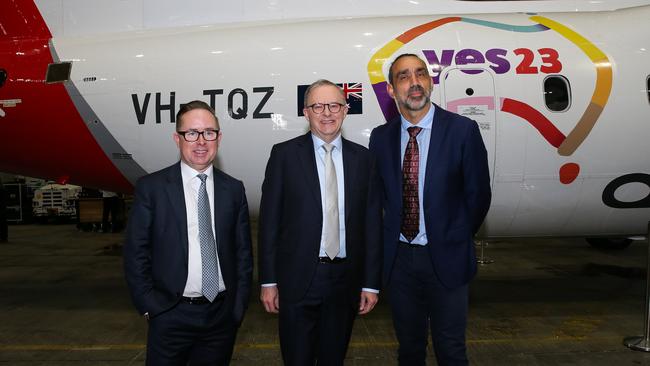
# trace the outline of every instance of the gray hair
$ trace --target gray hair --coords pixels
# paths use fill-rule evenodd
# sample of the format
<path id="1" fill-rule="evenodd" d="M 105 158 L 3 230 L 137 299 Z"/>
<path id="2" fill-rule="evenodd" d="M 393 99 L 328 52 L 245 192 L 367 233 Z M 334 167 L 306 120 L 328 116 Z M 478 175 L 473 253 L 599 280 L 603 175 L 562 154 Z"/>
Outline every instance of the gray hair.
<path id="1" fill-rule="evenodd" d="M 319 87 L 324 86 L 332 86 L 336 88 L 340 91 L 340 93 L 344 100 L 345 100 L 345 96 L 341 87 L 330 81 L 325 79 L 319 79 L 311 84 L 307 89 L 304 94 L 304 99 L 303 103 L 304 107 L 307 107 L 308 100 L 309 96 L 313 90 Z"/>
<path id="2" fill-rule="evenodd" d="M 398 60 L 404 57 L 414 57 L 418 59 L 426 66 L 426 64 L 418 55 L 410 53 L 404 53 L 395 58 L 392 62 L 389 68 L 388 81 L 390 85 L 394 86 L 393 79 L 393 67 Z"/>

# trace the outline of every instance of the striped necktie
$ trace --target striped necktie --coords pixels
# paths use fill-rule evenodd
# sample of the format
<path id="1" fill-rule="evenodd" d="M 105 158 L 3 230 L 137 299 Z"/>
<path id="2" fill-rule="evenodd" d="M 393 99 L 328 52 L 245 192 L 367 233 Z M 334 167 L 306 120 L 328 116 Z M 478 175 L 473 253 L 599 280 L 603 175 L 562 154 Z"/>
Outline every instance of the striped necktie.
<path id="1" fill-rule="evenodd" d="M 338 196 L 337 177 L 335 168 L 332 157 L 334 145 L 327 143 L 322 146 L 326 150 L 325 159 L 325 184 L 326 188 L 325 197 L 325 225 L 325 229 L 324 250 L 328 257 L 332 259 L 339 253 L 340 243 Z"/>
<path id="2" fill-rule="evenodd" d="M 202 181 L 199 189 L 197 205 L 198 207 L 198 217 L 199 237 L 201 253 L 202 273 L 202 293 L 211 302 L 215 299 L 219 292 L 219 281 L 218 262 L 215 239 L 212 229 L 210 205 L 206 187 L 207 174 L 197 174 L 198 178 Z"/>

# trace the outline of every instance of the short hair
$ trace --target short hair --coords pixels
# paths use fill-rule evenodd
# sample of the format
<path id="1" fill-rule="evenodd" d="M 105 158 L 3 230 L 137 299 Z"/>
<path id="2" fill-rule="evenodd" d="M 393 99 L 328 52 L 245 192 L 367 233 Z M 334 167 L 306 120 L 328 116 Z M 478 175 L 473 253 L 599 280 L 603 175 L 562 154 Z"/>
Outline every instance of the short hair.
<path id="1" fill-rule="evenodd" d="M 397 61 L 404 57 L 414 57 L 420 60 L 420 61 L 426 65 L 426 61 L 425 63 L 418 55 L 410 53 L 404 53 L 395 58 L 392 62 L 389 68 L 388 79 L 388 83 L 389 81 L 390 85 L 394 86 L 393 79 L 393 67 Z"/>
<path id="2" fill-rule="evenodd" d="M 181 119 L 183 115 L 193 110 L 202 109 L 208 111 L 215 119 L 216 125 L 219 129 L 219 121 L 216 115 L 214 110 L 211 106 L 204 102 L 199 100 L 195 100 L 182 105 L 176 115 L 176 130 L 178 131 L 181 127 Z"/>
<path id="3" fill-rule="evenodd" d="M 345 96 L 341 87 L 334 83 L 328 80 L 324 79 L 319 79 L 311 84 L 306 90 L 304 94 L 303 106 L 306 108 L 307 106 L 309 96 L 313 90 L 319 87 L 324 86 L 332 86 L 336 88 L 340 91 L 340 93 L 344 100 L 345 100 Z"/>

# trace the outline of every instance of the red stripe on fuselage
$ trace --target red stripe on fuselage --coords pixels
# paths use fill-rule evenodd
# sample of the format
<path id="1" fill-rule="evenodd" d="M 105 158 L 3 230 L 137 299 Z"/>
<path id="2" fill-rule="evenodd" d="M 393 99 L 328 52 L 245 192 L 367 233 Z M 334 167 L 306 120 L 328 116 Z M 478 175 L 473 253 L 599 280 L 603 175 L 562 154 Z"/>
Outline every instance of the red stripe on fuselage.
<path id="1" fill-rule="evenodd" d="M 5 69 L 9 78 L 0 89 L 0 100 L 20 99 L 20 103 L 12 107 L 0 105 L 6 115 L 0 118 L 0 171 L 56 180 L 69 176 L 69 183 L 122 192 L 132 192 L 132 185 L 113 164 L 92 136 L 62 83 L 45 84 L 47 65 L 53 62 L 48 43 L 51 36 L 43 19 L 32 1 L 14 0 L 0 18 L 0 24 L 5 34 L 0 34 L 0 68 Z"/>
<path id="2" fill-rule="evenodd" d="M 520 117 L 527 121 L 540 132 L 543 137 L 554 147 L 559 147 L 566 137 L 560 130 L 556 128 L 554 124 L 538 111 L 527 104 L 519 101 L 507 98 L 504 97 L 501 110 Z"/>

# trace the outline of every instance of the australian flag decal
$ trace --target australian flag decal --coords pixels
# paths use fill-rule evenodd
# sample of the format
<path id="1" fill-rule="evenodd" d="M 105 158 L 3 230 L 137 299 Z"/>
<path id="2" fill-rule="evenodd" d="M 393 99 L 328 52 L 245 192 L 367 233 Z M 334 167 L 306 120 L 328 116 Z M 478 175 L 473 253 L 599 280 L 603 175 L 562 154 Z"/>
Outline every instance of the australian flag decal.
<path id="1" fill-rule="evenodd" d="M 346 101 L 349 107 L 348 114 L 362 114 L 362 83 L 337 83 L 343 90 Z M 298 85 L 297 90 L 297 104 L 298 116 L 303 116 L 304 102 L 304 93 L 310 85 Z"/>

